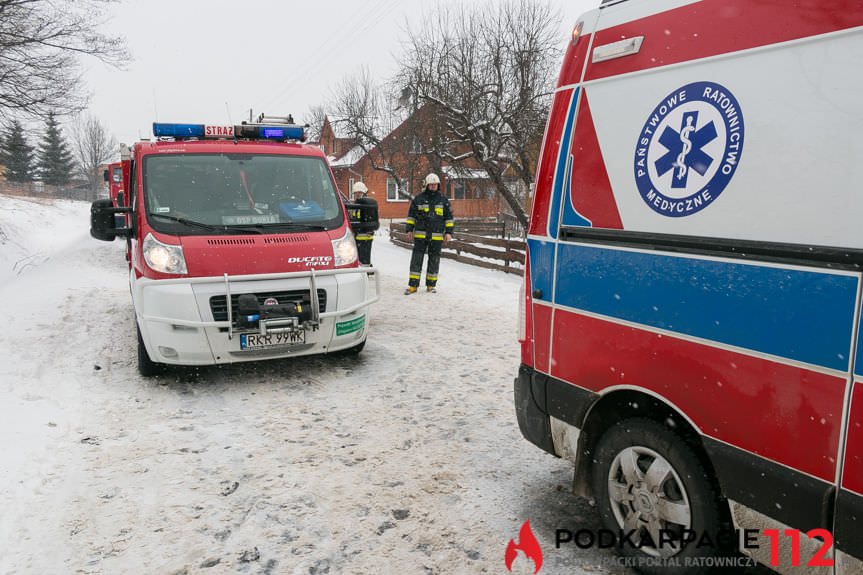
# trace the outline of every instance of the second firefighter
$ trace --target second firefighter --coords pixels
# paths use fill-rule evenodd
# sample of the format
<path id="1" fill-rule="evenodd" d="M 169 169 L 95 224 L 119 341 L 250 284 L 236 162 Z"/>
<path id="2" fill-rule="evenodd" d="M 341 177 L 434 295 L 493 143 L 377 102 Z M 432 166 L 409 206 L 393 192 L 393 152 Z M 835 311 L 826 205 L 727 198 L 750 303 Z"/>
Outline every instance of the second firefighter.
<path id="1" fill-rule="evenodd" d="M 415 293 L 419 287 L 425 253 L 428 252 L 428 260 L 426 270 L 425 284 L 427 292 L 436 292 L 441 250 L 443 242 L 451 240 L 454 226 L 454 220 L 449 200 L 440 191 L 440 179 L 436 174 L 432 173 L 425 177 L 425 189 L 412 200 L 406 221 L 406 230 L 409 241 L 413 241 L 413 246 L 409 276 L 409 285 L 405 292 L 406 296 Z"/>
<path id="2" fill-rule="evenodd" d="M 352 209 L 350 212 L 352 227 L 356 227 L 353 222 L 364 223 L 377 221 L 377 201 L 368 196 L 368 189 L 363 182 L 356 182 L 353 186 L 352 190 L 353 194 L 353 204 L 358 205 L 369 206 L 362 209 Z M 354 236 L 358 252 L 358 258 L 361 264 L 367 266 L 371 266 L 371 258 L 372 244 L 374 237 L 374 230 L 366 229 L 370 226 L 365 225 L 362 232 L 355 232 Z M 378 229 L 376 224 L 373 229 Z"/>

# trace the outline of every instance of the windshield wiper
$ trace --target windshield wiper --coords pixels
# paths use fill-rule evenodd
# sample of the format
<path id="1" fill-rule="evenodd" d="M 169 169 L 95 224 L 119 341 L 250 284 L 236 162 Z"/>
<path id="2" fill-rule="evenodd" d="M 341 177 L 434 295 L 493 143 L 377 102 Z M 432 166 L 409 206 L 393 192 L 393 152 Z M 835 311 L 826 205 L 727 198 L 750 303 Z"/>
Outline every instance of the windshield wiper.
<path id="1" fill-rule="evenodd" d="M 184 218 L 161 214 L 150 213 L 149 215 L 170 220 L 176 222 L 192 227 L 196 227 L 202 229 L 210 231 L 217 231 L 225 233 L 233 232 L 242 233 L 252 233 L 261 234 L 265 232 L 252 226 L 233 226 L 208 224 Z"/>
<path id="2" fill-rule="evenodd" d="M 189 226 L 196 227 L 208 230 L 220 230 L 224 228 L 224 226 L 217 226 L 184 218 L 149 212 L 150 216 L 162 218 L 176 222 Z"/>

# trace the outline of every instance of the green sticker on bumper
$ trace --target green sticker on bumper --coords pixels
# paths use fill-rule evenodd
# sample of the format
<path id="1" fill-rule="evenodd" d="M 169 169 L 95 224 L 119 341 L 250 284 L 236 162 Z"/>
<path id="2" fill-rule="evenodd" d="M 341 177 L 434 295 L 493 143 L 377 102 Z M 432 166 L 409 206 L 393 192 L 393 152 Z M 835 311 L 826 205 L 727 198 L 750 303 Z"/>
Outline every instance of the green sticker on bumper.
<path id="1" fill-rule="evenodd" d="M 365 321 L 365 317 L 364 315 L 349 321 L 341 322 L 336 324 L 336 335 L 340 336 L 357 331 L 363 328 Z"/>

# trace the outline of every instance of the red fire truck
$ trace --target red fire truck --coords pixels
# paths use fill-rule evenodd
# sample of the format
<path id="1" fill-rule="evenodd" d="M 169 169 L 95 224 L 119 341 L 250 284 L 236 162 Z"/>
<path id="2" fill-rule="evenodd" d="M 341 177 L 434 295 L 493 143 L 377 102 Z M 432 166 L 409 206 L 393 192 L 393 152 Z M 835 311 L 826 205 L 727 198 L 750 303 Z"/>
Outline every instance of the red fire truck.
<path id="1" fill-rule="evenodd" d="M 104 172 L 104 180 L 109 184 L 109 197 L 114 208 L 125 207 L 125 199 L 122 187 L 122 165 L 120 161 L 109 165 Z M 118 229 L 126 226 L 126 215 L 123 213 L 115 213 L 115 224 Z"/>
<path id="2" fill-rule="evenodd" d="M 122 207 L 123 203 L 122 202 L 118 203 L 118 197 L 122 190 L 122 165 L 120 161 L 109 165 L 104 174 L 104 179 L 109 185 L 109 198 L 111 199 L 113 207 Z"/>
<path id="3" fill-rule="evenodd" d="M 255 122 L 224 126 L 154 123 L 155 142 L 139 142 L 121 152 L 122 189 L 128 194 L 127 207 L 114 207 L 111 199 L 94 202 L 91 212 L 91 236 L 108 242 L 118 236 L 127 239 L 131 292 L 137 319 L 139 371 L 144 375 L 158 374 L 167 365 L 208 365 L 343 351 L 360 352 L 367 336 L 369 306 L 378 299 L 379 283 L 374 268 L 360 267 L 348 216 L 325 157 L 318 147 L 303 144 L 305 130 L 290 118 L 261 117 Z M 130 226 L 118 228 L 113 215 L 129 213 Z M 363 219 L 370 225 L 377 225 L 376 217 Z"/>
<path id="4" fill-rule="evenodd" d="M 514 386 L 517 416 L 522 435 L 542 449 L 575 462 L 575 492 L 595 499 L 605 529 L 619 535 L 618 548 L 644 570 L 697 572 L 699 558 L 730 558 L 736 548 L 785 573 L 863 573 L 863 347 L 861 316 L 863 252 L 861 185 L 863 5 L 860 0 L 776 2 L 772 0 L 609 0 L 578 19 L 556 87 L 539 163 L 530 221 L 522 311 L 521 366 Z"/>

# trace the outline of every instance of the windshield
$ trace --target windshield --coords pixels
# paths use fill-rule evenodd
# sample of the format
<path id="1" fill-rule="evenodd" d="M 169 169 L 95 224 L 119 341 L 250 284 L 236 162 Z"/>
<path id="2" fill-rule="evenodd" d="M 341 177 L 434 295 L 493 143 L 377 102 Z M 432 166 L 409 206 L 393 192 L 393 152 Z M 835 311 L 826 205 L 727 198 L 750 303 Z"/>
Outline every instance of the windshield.
<path id="1" fill-rule="evenodd" d="M 329 229 L 342 225 L 342 213 L 335 186 L 325 162 L 321 158 L 270 154 L 195 154 L 150 155 L 144 159 L 143 172 L 144 197 L 149 222 L 157 230 L 175 234 L 234 233 L 277 231 L 282 228 Z"/>

